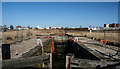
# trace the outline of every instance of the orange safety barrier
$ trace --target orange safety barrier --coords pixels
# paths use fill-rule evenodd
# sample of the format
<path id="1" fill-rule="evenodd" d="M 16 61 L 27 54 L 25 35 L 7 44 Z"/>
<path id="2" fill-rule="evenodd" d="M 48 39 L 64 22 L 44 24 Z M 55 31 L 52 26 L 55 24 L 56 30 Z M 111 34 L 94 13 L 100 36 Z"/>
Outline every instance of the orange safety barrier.
<path id="1" fill-rule="evenodd" d="M 73 41 L 71 36 L 69 39 L 71 41 Z"/>
<path id="2" fill-rule="evenodd" d="M 52 53 L 54 53 L 54 41 L 52 37 Z"/>
<path id="3" fill-rule="evenodd" d="M 49 36 L 44 37 L 47 38 L 49 38 Z"/>
<path id="4" fill-rule="evenodd" d="M 108 41 L 104 39 L 103 42 L 103 44 L 106 44 L 107 42 Z"/>

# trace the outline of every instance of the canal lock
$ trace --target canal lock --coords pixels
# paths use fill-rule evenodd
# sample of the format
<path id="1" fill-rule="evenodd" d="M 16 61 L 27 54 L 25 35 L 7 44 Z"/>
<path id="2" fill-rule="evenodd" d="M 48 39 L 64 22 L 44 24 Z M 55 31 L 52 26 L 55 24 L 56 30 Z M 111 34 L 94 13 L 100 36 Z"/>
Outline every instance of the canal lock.
<path id="1" fill-rule="evenodd" d="M 98 58 L 93 55 L 83 48 L 81 47 L 83 46 L 81 46 L 75 42 L 74 41 L 70 41 L 68 36 L 56 36 L 58 37 L 54 37 L 54 53 L 52 55 L 52 69 L 66 69 L 66 56 L 69 52 L 70 53 L 74 54 L 74 58 L 86 59 L 95 60 L 100 60 Z M 21 69 L 41 69 L 41 68 L 37 67 L 33 67 L 29 66 L 31 67 L 18 68 Z M 45 69 L 43 67 L 42 69 Z M 75 69 L 77 68 L 72 68 Z"/>
<path id="2" fill-rule="evenodd" d="M 69 52 L 70 53 L 74 54 L 74 58 L 86 59 L 95 60 L 99 60 L 99 58 L 98 58 L 86 50 L 81 46 L 75 42 L 74 41 L 70 41 L 68 37 L 66 36 L 62 36 L 64 37 L 58 37 L 54 39 L 54 43 L 55 47 L 54 45 L 55 49 L 55 53 L 53 53 L 52 60 L 53 64 L 52 62 L 52 68 L 55 69 L 65 69 L 66 61 L 66 56 Z"/>

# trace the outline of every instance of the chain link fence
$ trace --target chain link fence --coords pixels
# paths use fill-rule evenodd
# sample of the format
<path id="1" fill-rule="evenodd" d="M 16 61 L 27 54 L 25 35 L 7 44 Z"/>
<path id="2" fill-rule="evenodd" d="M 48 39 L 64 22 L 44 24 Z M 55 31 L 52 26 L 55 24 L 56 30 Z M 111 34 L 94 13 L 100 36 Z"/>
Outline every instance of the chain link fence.
<path id="1" fill-rule="evenodd" d="M 30 39 L 31 34 L 30 29 L 26 29 L 28 30 L 10 30 L 5 32 L 1 32 L 2 34 L 2 43 L 5 44 L 9 44 L 18 42 L 23 41 L 29 39 Z"/>

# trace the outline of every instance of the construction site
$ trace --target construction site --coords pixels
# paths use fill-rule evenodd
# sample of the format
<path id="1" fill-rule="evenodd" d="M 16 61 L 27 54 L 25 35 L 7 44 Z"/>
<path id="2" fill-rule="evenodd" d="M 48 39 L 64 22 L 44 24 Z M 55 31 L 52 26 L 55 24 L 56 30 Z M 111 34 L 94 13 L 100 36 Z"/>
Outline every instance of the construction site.
<path id="1" fill-rule="evenodd" d="M 89 32 L 91 31 L 70 30 L 45 30 L 47 29 L 39 30 L 34 29 L 30 29 L 26 30 L 18 30 L 2 32 L 1 36 L 2 36 L 0 40 L 1 40 L 1 51 L 0 58 L 2 61 L 1 69 L 8 69 L 12 68 L 19 69 L 120 69 L 120 55 L 119 36 L 119 31 L 95 31 Z"/>

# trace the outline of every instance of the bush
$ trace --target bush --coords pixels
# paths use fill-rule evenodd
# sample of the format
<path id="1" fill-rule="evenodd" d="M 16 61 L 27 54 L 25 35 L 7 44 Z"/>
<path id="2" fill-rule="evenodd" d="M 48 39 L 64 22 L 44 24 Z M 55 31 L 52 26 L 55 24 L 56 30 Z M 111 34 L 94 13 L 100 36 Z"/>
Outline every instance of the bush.
<path id="1" fill-rule="evenodd" d="M 7 36 L 9 37 L 5 38 L 8 40 L 12 40 L 12 37 Z"/>

